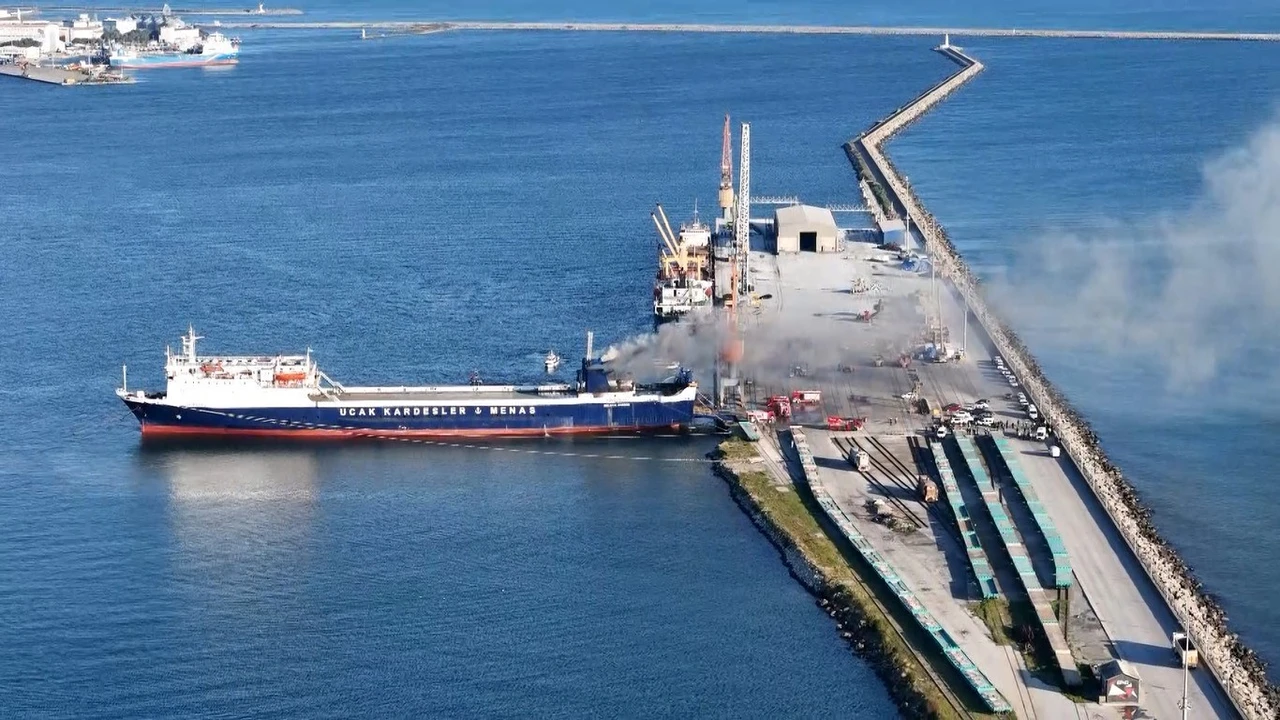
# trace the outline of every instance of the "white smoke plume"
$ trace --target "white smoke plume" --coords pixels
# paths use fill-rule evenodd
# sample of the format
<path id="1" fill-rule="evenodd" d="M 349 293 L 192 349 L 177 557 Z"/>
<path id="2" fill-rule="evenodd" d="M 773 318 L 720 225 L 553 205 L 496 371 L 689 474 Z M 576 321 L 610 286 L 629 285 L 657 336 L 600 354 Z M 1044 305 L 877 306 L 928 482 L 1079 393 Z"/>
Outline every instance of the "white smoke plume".
<path id="1" fill-rule="evenodd" d="M 779 320 L 775 313 L 754 314 L 749 309 L 742 328 L 743 350 L 739 371 L 759 384 L 784 385 L 795 365 L 803 365 L 809 375 L 816 377 L 834 376 L 842 363 L 855 366 L 870 364 L 877 354 L 890 363 L 902 352 L 917 348 L 920 342 L 918 334 L 923 328 L 923 317 L 913 300 L 889 298 L 875 323 L 869 326 L 854 322 L 853 317 L 837 318 L 828 317 L 808 319 L 791 315 Z M 665 367 L 673 362 L 689 368 L 709 390 L 717 357 L 736 334 L 726 312 L 718 310 L 713 313 L 661 326 L 656 333 L 637 336 L 610 348 L 613 367 L 643 382 L 671 374 Z"/>
<path id="2" fill-rule="evenodd" d="M 1135 224 L 1114 224 L 1099 236 L 1055 235 L 1036 243 L 990 284 L 999 310 L 1042 345 L 1048 343 L 1130 359 L 1160 370 L 1171 391 L 1199 390 L 1206 382 L 1236 379 L 1260 363 L 1275 367 L 1280 340 L 1280 124 L 1279 120 L 1253 134 L 1246 143 L 1204 164 L 1202 192 L 1188 209 Z"/>

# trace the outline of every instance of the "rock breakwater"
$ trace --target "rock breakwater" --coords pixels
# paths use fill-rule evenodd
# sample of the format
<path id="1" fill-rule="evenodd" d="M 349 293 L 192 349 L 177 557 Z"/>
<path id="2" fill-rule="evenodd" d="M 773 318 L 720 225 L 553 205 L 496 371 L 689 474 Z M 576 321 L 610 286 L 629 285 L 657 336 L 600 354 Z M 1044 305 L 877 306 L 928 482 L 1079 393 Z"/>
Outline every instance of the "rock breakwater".
<path id="1" fill-rule="evenodd" d="M 1075 465 L 1179 622 L 1184 626 L 1239 712 L 1249 720 L 1279 718 L 1280 690 L 1268 682 L 1265 665 L 1253 650 L 1243 645 L 1226 624 L 1226 615 L 1216 600 L 1207 594 L 1188 566 L 1158 533 L 1148 508 L 1103 451 L 1089 423 L 1049 381 L 1018 335 L 988 309 L 980 280 L 968 268 L 943 227 L 927 211 L 882 150 L 883 143 L 981 71 L 982 64 L 955 48 L 945 45 L 937 49 L 961 66 L 961 70 L 872 128 L 845 148 L 854 162 L 868 162 L 866 171 L 884 184 L 892 207 L 911 221 L 939 271 L 961 295 L 994 346 L 1021 381 L 1029 397 L 1036 403 L 1066 454 Z"/>

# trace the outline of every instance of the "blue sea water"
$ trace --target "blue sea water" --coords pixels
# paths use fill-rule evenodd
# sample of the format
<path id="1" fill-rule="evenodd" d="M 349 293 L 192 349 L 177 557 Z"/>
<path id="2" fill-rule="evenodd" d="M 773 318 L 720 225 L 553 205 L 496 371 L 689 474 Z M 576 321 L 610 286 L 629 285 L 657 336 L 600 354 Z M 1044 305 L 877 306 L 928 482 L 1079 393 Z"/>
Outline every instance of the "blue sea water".
<path id="1" fill-rule="evenodd" d="M 952 70 L 918 38 L 452 33 L 360 44 L 349 32 L 249 32 L 237 68 L 150 72 L 132 87 L 67 90 L 0 82 L 3 128 L 0 333 L 0 526 L 0 709 L 21 716 L 171 716 L 672 715 L 885 717 L 889 699 L 702 464 L 572 457 L 602 450 L 594 443 L 551 445 L 564 456 L 417 446 L 143 449 L 111 393 L 120 363 L 129 363 L 131 384 L 159 385 L 162 347 L 193 321 L 210 349 L 253 352 L 312 348 L 328 373 L 345 382 L 460 381 L 473 368 L 490 377 L 533 378 L 548 346 L 571 354 L 589 327 L 608 343 L 645 330 L 654 241 L 646 210 L 659 199 L 676 218 L 714 201 L 722 114 L 753 122 L 753 187 L 821 202 L 853 200 L 853 181 L 840 142 Z M 923 196 L 984 273 L 1018 265 L 1016 248 L 1107 220 L 1175 209 L 1197 196 L 1200 165 L 1271 118 L 1276 50 L 1264 45 L 981 40 L 967 43 L 991 69 L 890 147 Z M 1156 509 L 1161 526 L 1224 601 L 1237 629 L 1269 658 L 1280 658 L 1277 612 L 1266 602 L 1276 586 L 1266 408 L 1188 418 L 1186 409 L 1207 403 L 1203 392 L 1160 417 L 1142 409 L 1168 388 L 1155 370 L 1076 350 L 1044 328 L 1024 327 L 1028 339 Z M 384 1 L 359 9 L 336 3 L 309 5 L 307 19 L 365 16 L 1002 24 L 1280 29 L 1275 9 L 1241 4 L 1020 6 L 923 2 L 862 10 L 832 3 L 668 6 L 566 6 L 553 15 L 528 2 L 436 9 Z M 605 452 L 680 460 L 700 457 L 703 444 L 606 444 Z"/>
<path id="2" fill-rule="evenodd" d="M 0 645 L 0 704 L 9 715 L 135 717 L 182 716 L 843 716 L 879 718 L 893 713 L 886 692 L 702 463 L 704 441 L 536 444 L 538 451 L 622 454 L 615 460 L 415 445 L 332 448 L 139 448 L 136 428 L 110 392 L 126 362 L 132 387 L 161 385 L 162 348 L 193 322 L 210 351 L 276 352 L 311 347 L 327 372 L 344 382 L 461 382 L 474 367 L 490 378 L 535 378 L 548 346 L 573 356 L 590 327 L 603 344 L 645 330 L 655 241 L 646 211 L 660 198 L 679 215 L 714 199 L 722 112 L 772 107 L 757 123 L 759 187 L 806 188 L 811 196 L 838 199 L 850 191 L 846 168 L 828 161 L 848 129 L 807 108 L 818 97 L 862 125 L 896 103 L 901 85 L 929 85 L 946 71 L 906 41 L 786 39 L 788 64 L 773 63 L 746 38 L 453 34 L 362 44 L 349 33 L 253 33 L 237 68 L 144 73 L 135 86 L 64 91 L 16 82 L 0 85 L 5 112 L 26 119 L 1 164 L 6 262 L 0 272 L 0 384 L 7 441 L 0 448 Z M 749 87 L 723 81 L 745 68 L 756 80 Z M 331 62 L 358 49 L 359 62 Z"/>

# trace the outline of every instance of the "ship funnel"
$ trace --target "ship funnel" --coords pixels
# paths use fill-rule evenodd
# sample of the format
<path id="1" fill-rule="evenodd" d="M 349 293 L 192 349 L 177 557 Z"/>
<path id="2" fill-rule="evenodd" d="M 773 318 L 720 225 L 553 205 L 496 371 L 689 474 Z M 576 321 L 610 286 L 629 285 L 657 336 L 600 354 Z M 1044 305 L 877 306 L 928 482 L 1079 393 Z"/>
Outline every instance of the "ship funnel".
<path id="1" fill-rule="evenodd" d="M 594 339 L 592 331 L 587 331 L 586 358 L 589 360 L 593 359 L 593 339 Z"/>

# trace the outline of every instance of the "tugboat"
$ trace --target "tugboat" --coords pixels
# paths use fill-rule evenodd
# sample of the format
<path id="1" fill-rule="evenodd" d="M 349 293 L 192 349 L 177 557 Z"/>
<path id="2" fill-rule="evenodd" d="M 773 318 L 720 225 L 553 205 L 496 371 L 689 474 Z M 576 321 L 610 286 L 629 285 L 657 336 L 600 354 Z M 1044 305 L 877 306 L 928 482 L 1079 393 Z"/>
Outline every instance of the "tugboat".
<path id="1" fill-rule="evenodd" d="M 555 372 L 558 368 L 561 362 L 561 358 L 552 349 L 545 358 L 544 363 L 546 373 L 550 374 Z"/>

